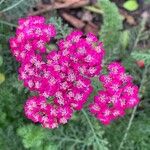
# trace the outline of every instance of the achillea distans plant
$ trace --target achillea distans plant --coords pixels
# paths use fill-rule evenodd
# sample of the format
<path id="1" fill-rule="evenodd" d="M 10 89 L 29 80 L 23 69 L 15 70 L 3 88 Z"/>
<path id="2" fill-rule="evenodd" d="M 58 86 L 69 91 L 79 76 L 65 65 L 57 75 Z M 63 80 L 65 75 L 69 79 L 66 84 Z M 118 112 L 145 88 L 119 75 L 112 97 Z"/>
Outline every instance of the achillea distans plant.
<path id="1" fill-rule="evenodd" d="M 87 77 L 93 77 L 100 74 L 100 72 L 102 68 L 102 66 L 101 66 L 104 55 L 104 51 L 102 42 L 99 41 L 96 36 L 91 33 L 90 33 L 85 36 L 83 34 L 81 31 L 73 31 L 73 32 L 69 34 L 66 38 L 61 40 L 58 45 L 59 45 L 60 51 L 62 52 L 62 56 L 64 56 L 65 57 L 67 61 L 69 61 L 72 68 L 77 72 Z"/>
<path id="2" fill-rule="evenodd" d="M 19 70 L 19 79 L 24 82 L 24 86 L 29 88 L 31 92 L 32 91 L 37 92 L 38 96 L 29 98 L 25 105 L 25 113 L 28 118 L 35 122 L 41 123 L 44 127 L 53 128 L 58 126 L 58 124 L 63 124 L 67 122 L 67 120 L 71 118 L 73 111 L 77 110 L 81 110 L 83 106 L 87 100 L 93 89 L 91 84 L 91 80 L 78 73 L 73 67 L 73 60 L 69 59 L 72 54 L 69 48 L 69 54 L 64 56 L 62 55 L 63 51 L 59 50 L 53 50 L 47 54 L 46 47 L 52 37 L 56 36 L 56 31 L 54 26 L 50 24 L 45 24 L 45 21 L 43 17 L 27 17 L 29 18 L 19 20 L 19 25 L 17 29 L 16 37 L 10 39 L 10 44 L 11 50 L 17 61 L 21 63 Z M 48 103 L 48 99 L 52 99 L 50 103 Z M 52 114 L 50 115 L 51 110 Z"/>
<path id="3" fill-rule="evenodd" d="M 99 94 L 95 96 L 94 101 L 90 106 L 90 110 L 92 114 L 93 114 L 104 124 L 108 124 L 113 120 L 123 116 L 125 114 L 125 110 L 131 108 L 132 108 L 138 104 L 139 102 L 138 92 L 138 88 L 137 86 L 133 84 L 131 76 L 126 74 L 125 72 L 125 68 L 119 63 L 117 62 L 113 62 L 108 65 L 108 74 L 106 75 L 101 75 L 100 77 L 100 81 L 102 82 L 104 90 L 101 90 L 97 93 Z"/>
<path id="4" fill-rule="evenodd" d="M 41 96 L 37 96 L 39 97 L 32 97 L 29 99 L 27 101 L 25 105 L 25 112 L 26 116 L 34 122 L 36 123 L 37 122 L 41 123 L 43 127 L 50 128 L 54 128 L 58 127 L 58 124 L 62 124 L 66 123 L 68 119 L 70 119 L 73 113 L 73 111 L 70 106 L 65 105 L 67 106 L 61 106 L 53 105 L 47 102 L 46 98 Z"/>
<path id="5" fill-rule="evenodd" d="M 19 25 L 16 32 L 16 36 L 10 39 L 10 46 L 13 54 L 20 63 L 19 74 L 19 79 L 23 81 L 25 87 L 29 88 L 30 91 L 36 92 L 36 96 L 31 97 L 27 100 L 24 108 L 26 117 L 37 123 L 41 123 L 43 127 L 50 128 L 56 128 L 60 124 L 65 124 L 73 115 L 74 111 L 82 109 L 93 90 L 91 82 L 91 78 L 95 76 L 100 76 L 100 80 L 103 84 L 104 90 L 99 92 L 99 95 L 95 96 L 94 103 L 90 105 L 90 110 L 103 124 L 109 124 L 111 120 L 115 119 L 119 116 L 124 116 L 125 109 L 134 107 L 138 102 L 138 88 L 133 85 L 131 77 L 125 73 L 125 70 L 123 66 L 116 62 L 112 63 L 108 66 L 109 74 L 107 75 L 99 75 L 102 69 L 102 61 L 105 53 L 103 48 L 103 44 L 98 40 L 96 36 L 91 33 L 85 35 L 80 31 L 73 31 L 65 38 L 59 41 L 58 42 L 58 50 L 47 51 L 47 46 L 52 38 L 56 37 L 56 28 L 51 24 L 45 24 L 45 17 L 34 16 L 36 17 L 29 17 L 19 20 Z"/>

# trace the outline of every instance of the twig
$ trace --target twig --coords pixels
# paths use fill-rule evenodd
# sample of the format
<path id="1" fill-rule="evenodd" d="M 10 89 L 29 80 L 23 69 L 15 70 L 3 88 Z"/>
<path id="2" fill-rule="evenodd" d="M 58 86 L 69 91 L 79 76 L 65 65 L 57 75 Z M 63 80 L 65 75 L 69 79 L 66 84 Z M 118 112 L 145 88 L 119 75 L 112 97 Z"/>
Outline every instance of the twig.
<path id="1" fill-rule="evenodd" d="M 85 25 L 85 23 L 81 20 L 65 12 L 62 12 L 61 15 L 63 18 L 76 28 L 80 29 L 84 27 Z"/>
<path id="2" fill-rule="evenodd" d="M 44 13 L 45 13 L 52 10 L 65 8 L 70 7 L 74 7 L 72 8 L 76 7 L 80 7 L 79 6 L 78 2 L 79 4 L 80 2 L 80 6 L 83 6 L 89 3 L 89 0 L 80 0 L 76 1 L 71 1 L 68 3 L 61 3 L 55 2 L 54 4 L 47 6 L 46 6 L 42 9 L 39 10 L 35 12 L 30 13 L 29 15 L 38 15 Z"/>
<path id="3" fill-rule="evenodd" d="M 84 8 L 90 11 L 101 15 L 101 14 L 105 13 L 99 8 L 97 8 L 93 6 L 84 6 Z"/>
<path id="4" fill-rule="evenodd" d="M 82 111 L 87 120 L 88 123 L 91 129 L 91 131 L 92 131 L 96 141 L 99 147 L 100 147 L 100 143 L 98 138 L 95 132 L 92 124 L 87 114 L 84 110 L 83 108 Z"/>
<path id="5" fill-rule="evenodd" d="M 147 18 L 145 17 L 144 16 L 141 22 L 141 26 L 138 33 L 135 41 L 133 45 L 133 48 L 132 49 L 134 50 L 138 43 L 140 39 L 140 37 L 145 28 L 145 25 L 147 21 Z"/>
<path id="6" fill-rule="evenodd" d="M 126 129 L 126 131 L 119 146 L 118 150 L 121 150 L 125 142 L 128 135 L 128 133 L 131 127 L 133 120 L 134 119 L 137 108 L 137 106 L 135 107 L 134 108 L 130 118 L 128 125 Z M 139 91 L 140 93 L 145 82 L 146 75 L 148 71 L 148 67 L 150 66 L 147 65 L 143 73 L 142 78 L 141 84 L 140 87 Z"/>
<path id="7" fill-rule="evenodd" d="M 3 13 L 12 9 L 19 5 L 20 3 L 24 1 L 25 0 L 21 0 L 11 6 L 6 8 L 1 11 L 0 12 L 1 13 Z"/>
<path id="8" fill-rule="evenodd" d="M 4 24 L 9 26 L 12 27 L 17 27 L 17 25 L 12 23 L 7 22 L 2 20 L 0 20 L 0 24 Z"/>

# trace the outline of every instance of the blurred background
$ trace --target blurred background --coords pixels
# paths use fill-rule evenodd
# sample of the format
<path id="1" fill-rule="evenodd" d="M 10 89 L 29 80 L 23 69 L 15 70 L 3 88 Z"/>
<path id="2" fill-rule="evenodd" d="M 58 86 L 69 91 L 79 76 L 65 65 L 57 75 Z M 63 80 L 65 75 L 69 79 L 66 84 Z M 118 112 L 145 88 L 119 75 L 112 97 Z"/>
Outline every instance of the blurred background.
<path id="1" fill-rule="evenodd" d="M 150 0 L 0 0 L 0 150 L 75 150 L 150 150 L 150 67 Z M 128 110 L 126 116 L 115 121 L 107 126 L 103 126 L 101 123 L 88 113 L 87 107 L 86 105 L 83 112 L 76 112 L 71 120 L 65 125 L 53 130 L 44 129 L 40 125 L 34 124 L 29 120 L 26 119 L 23 112 L 23 106 L 26 100 L 31 94 L 28 89 L 24 88 L 22 82 L 18 81 L 17 69 L 19 65 L 11 55 L 8 41 L 11 36 L 14 36 L 18 18 L 28 16 L 31 15 L 36 15 L 45 16 L 48 22 L 55 24 L 57 31 L 57 36 L 49 46 L 52 48 L 57 46 L 54 44 L 60 39 L 64 37 L 73 29 L 80 29 L 85 33 L 92 32 L 103 42 L 106 50 L 105 63 L 115 60 L 122 62 L 126 68 L 127 72 L 131 74 L 134 78 L 134 82 L 140 87 L 140 93 L 141 101 L 137 108 L 133 110 Z M 89 99 L 89 102 L 92 101 L 93 96 L 101 87 L 95 78 L 93 80 L 94 92 Z"/>

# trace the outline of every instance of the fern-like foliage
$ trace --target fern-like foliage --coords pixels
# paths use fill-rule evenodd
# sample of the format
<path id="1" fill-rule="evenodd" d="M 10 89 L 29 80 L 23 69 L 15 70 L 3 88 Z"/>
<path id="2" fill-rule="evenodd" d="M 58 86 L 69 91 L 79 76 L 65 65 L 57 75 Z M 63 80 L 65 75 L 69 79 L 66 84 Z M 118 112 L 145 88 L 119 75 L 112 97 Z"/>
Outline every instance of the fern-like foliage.
<path id="1" fill-rule="evenodd" d="M 129 133 L 128 131 L 128 136 L 124 145 L 122 149 L 123 150 L 149 150 L 149 146 L 150 142 L 149 140 L 150 132 L 150 119 L 148 118 L 147 118 L 149 114 L 145 112 L 139 111 L 138 113 L 137 111 L 136 117 L 133 122 L 131 128 Z M 111 146 L 110 150 L 117 150 L 121 140 L 126 128 L 126 122 L 128 122 L 129 118 L 129 116 L 127 116 L 111 124 L 110 126 L 106 127 L 105 128 L 105 134 L 108 140 L 111 145 Z"/>
<path id="2" fill-rule="evenodd" d="M 146 40 L 150 39 L 150 30 L 146 30 L 148 31 L 144 31 L 141 35 L 140 37 L 140 41 Z"/>
<path id="3" fill-rule="evenodd" d="M 101 28 L 100 34 L 100 38 L 104 43 L 105 49 L 106 47 L 107 56 L 111 57 L 109 56 L 114 53 L 116 52 L 114 51 L 118 51 L 118 42 L 120 38 L 120 31 L 122 28 L 122 19 L 120 14 L 119 13 L 117 6 L 113 3 L 108 0 L 98 0 L 99 5 L 103 12 L 103 24 Z"/>
<path id="4" fill-rule="evenodd" d="M 18 64 L 15 60 L 11 53 L 10 49 L 9 48 L 9 42 L 8 42 L 11 35 L 12 37 L 12 28 L 9 26 L 7 26 L 3 24 L 2 25 L 0 21 L 0 56 L 2 56 L 3 60 L 3 64 L 0 69 L 0 71 L 4 73 L 5 74 L 9 74 L 16 73 L 17 71 Z"/>
<path id="5" fill-rule="evenodd" d="M 0 13 L 3 13 L 7 19 L 7 20 L 12 21 L 16 20 L 21 17 L 25 16 L 30 9 L 41 0 L 3 0 L 5 1 L 1 0 L 3 1 L 0 5 Z"/>
<path id="6" fill-rule="evenodd" d="M 71 28 L 67 25 L 69 24 L 64 24 L 62 19 L 63 18 L 54 16 L 50 18 L 48 22 L 52 23 L 53 24 L 54 24 L 57 30 L 57 34 L 56 39 L 60 39 L 66 37 L 66 35 L 70 32 Z"/>
<path id="7" fill-rule="evenodd" d="M 29 125 L 21 127 L 17 130 L 18 135 L 22 137 L 24 139 L 22 139 L 24 147 L 27 148 L 37 148 L 41 147 L 42 150 L 42 144 L 44 143 L 42 143 L 45 137 L 46 133 L 45 134 L 44 129 L 39 127 L 32 124 L 33 125 Z"/>
<path id="8" fill-rule="evenodd" d="M 134 50 L 138 47 L 138 43 L 143 40 L 147 40 L 150 36 L 150 32 L 146 30 L 145 32 L 145 27 L 146 23 L 148 20 L 148 18 L 147 17 L 143 17 L 141 20 L 140 24 L 137 26 L 133 28 L 129 29 L 129 35 L 128 33 L 129 37 L 129 44 L 128 49 L 131 51 L 129 52 L 134 51 L 136 51 Z"/>
<path id="9" fill-rule="evenodd" d="M 131 55 L 134 59 L 139 60 L 143 60 L 146 65 L 150 65 L 150 50 L 147 50 L 147 52 L 141 52 L 143 51 L 137 52 L 136 51 L 131 53 Z"/>
<path id="10" fill-rule="evenodd" d="M 108 150 L 108 144 L 107 140 L 103 138 L 104 132 L 97 121 L 96 120 L 92 120 L 93 129 L 94 131 L 94 135 L 84 115 L 82 112 L 76 114 L 75 115 L 69 123 L 54 130 L 50 130 L 44 129 L 39 126 L 35 125 L 27 125 L 19 128 L 17 134 L 22 137 L 22 141 L 25 148 L 44 150 L 91 150 L 91 148 L 94 150 Z M 96 141 L 96 137 L 97 139 L 99 141 Z"/>
<path id="11" fill-rule="evenodd" d="M 146 118 L 146 116 L 141 113 L 141 116 L 137 119 L 139 120 L 134 121 L 134 122 L 130 131 L 127 142 L 125 145 L 126 149 L 129 150 L 133 148 L 139 150 L 148 150 L 149 148 L 150 143 L 149 139 L 150 135 L 150 119 Z"/>
<path id="12" fill-rule="evenodd" d="M 25 93 L 24 95 L 23 93 L 25 92 L 22 84 L 20 84 L 17 80 L 17 75 L 13 75 L 15 74 L 11 75 L 11 79 L 6 76 L 6 80 L 0 86 L 0 115 L 1 113 L 0 122 L 0 149 L 3 150 L 24 150 L 24 148 L 19 137 L 16 133 L 16 129 L 21 125 L 26 122 L 23 118 L 24 118 L 22 113 L 23 103 L 24 103 L 23 100 L 26 99 Z"/>
<path id="13" fill-rule="evenodd" d="M 25 150 L 24 146 L 22 145 L 20 137 L 16 134 L 16 130 L 12 123 L 10 121 L 10 125 L 9 125 L 4 128 L 0 128 L 0 149 L 3 150 Z"/>

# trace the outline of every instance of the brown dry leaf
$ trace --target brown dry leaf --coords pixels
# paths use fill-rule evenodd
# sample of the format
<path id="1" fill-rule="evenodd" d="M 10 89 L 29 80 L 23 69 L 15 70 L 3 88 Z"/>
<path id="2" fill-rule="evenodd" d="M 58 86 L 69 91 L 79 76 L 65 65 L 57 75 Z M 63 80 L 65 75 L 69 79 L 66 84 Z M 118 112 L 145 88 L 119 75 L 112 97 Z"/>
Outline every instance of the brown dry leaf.
<path id="1" fill-rule="evenodd" d="M 56 0 L 56 2 L 59 2 L 68 4 L 72 4 L 72 7 L 79 7 L 87 4 L 91 1 L 89 0 Z"/>
<path id="2" fill-rule="evenodd" d="M 131 25 L 136 25 L 137 24 L 133 16 L 127 15 L 126 18 L 127 23 L 129 23 Z"/>
<path id="3" fill-rule="evenodd" d="M 72 4 L 71 8 L 76 8 L 84 6 L 89 4 L 90 2 L 90 0 L 75 0 L 77 1 L 74 0 L 74 4 L 72 1 L 73 5 Z"/>
<path id="4" fill-rule="evenodd" d="M 70 3 L 75 2 L 79 2 L 79 0 L 55 0 L 55 2 L 68 3 L 69 3 L 72 2 Z"/>
<path id="5" fill-rule="evenodd" d="M 99 29 L 98 26 L 91 22 L 87 22 L 89 23 L 85 26 L 84 30 L 86 34 L 87 33 L 91 32 L 95 34 L 95 35 L 99 35 L 98 34 Z"/>
<path id="6" fill-rule="evenodd" d="M 86 5 L 90 3 L 90 0 L 58 0 L 55 2 L 59 2 L 64 3 L 70 5 L 71 8 L 81 7 Z"/>
<path id="7" fill-rule="evenodd" d="M 61 15 L 63 18 L 73 26 L 76 28 L 81 29 L 85 26 L 85 23 L 79 19 L 65 12 L 62 12 Z"/>
<path id="8" fill-rule="evenodd" d="M 72 0 L 70 1 L 66 0 L 69 2 L 64 3 L 56 2 L 50 5 L 45 5 L 41 6 L 44 8 L 37 10 L 39 11 L 32 12 L 28 15 L 37 15 L 50 11 L 57 9 L 70 8 L 76 8 L 84 6 L 88 4 L 89 4 L 90 0 Z"/>
<path id="9" fill-rule="evenodd" d="M 126 22 L 130 25 L 137 25 L 137 22 L 136 22 L 134 17 L 128 14 L 126 11 L 120 10 L 121 15 L 122 15 L 124 20 L 126 20 Z"/>

